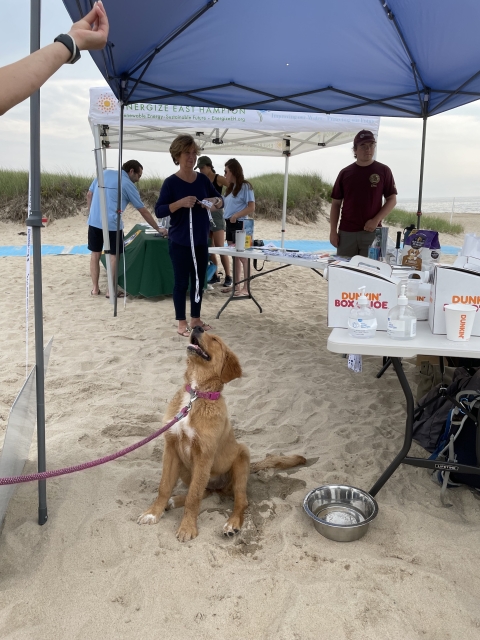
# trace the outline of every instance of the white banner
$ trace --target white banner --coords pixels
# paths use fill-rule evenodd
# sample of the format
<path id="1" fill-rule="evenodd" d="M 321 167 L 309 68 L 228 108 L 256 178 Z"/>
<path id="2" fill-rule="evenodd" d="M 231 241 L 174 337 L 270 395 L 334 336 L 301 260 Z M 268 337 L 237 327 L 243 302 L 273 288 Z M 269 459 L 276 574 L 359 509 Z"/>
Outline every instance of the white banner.
<path id="1" fill-rule="evenodd" d="M 173 139 L 182 132 L 193 135 L 204 153 L 217 154 L 283 156 L 286 149 L 284 139 L 290 139 L 290 153 L 293 155 L 353 141 L 355 134 L 362 129 L 371 130 L 377 137 L 380 121 L 379 117 L 270 111 L 239 109 L 235 110 L 207 107 L 138 103 L 124 107 L 124 148 L 151 151 L 167 151 Z M 118 148 L 118 131 L 120 112 L 117 100 L 109 88 L 90 88 L 90 107 L 89 118 L 91 125 L 108 125 L 107 136 L 103 138 L 110 148 Z"/>

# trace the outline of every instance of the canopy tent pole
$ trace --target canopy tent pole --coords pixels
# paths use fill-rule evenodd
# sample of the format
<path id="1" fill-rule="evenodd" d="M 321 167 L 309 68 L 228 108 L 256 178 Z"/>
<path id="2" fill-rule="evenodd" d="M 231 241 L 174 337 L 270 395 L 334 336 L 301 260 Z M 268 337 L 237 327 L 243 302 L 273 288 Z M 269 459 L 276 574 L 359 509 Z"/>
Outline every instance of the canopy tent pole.
<path id="1" fill-rule="evenodd" d="M 30 98 L 30 188 L 30 214 L 26 222 L 27 226 L 32 226 L 33 248 L 34 288 L 35 357 L 36 367 L 36 403 L 37 425 L 37 464 L 38 472 L 46 471 L 45 420 L 45 392 L 44 388 L 45 380 L 43 338 L 42 264 L 41 257 L 41 230 L 42 226 L 40 176 L 40 91 L 36 91 Z M 41 0 L 31 0 L 30 43 L 30 53 L 37 51 L 40 47 Z M 40 480 L 38 484 L 38 524 L 43 525 L 47 520 L 46 480 Z"/>
<path id="2" fill-rule="evenodd" d="M 423 187 L 424 165 L 426 138 L 426 130 L 428 114 L 428 108 L 430 93 L 427 89 L 423 97 L 422 109 L 423 113 L 423 123 L 422 138 L 421 159 L 420 174 L 419 185 L 419 192 L 417 212 L 417 229 L 421 229 L 422 203 Z"/>
<path id="3" fill-rule="evenodd" d="M 109 227 L 106 202 L 106 197 L 104 181 L 104 162 L 102 156 L 100 129 L 100 125 L 94 125 L 93 130 L 95 150 L 94 148 L 95 157 L 100 207 L 104 244 L 104 248 L 106 259 L 105 264 L 107 272 L 108 291 L 110 298 L 110 302 L 113 304 L 114 291 L 110 255 L 111 246 L 110 248 Z"/>
<path id="4" fill-rule="evenodd" d="M 286 220 L 287 202 L 288 186 L 289 168 L 290 146 L 290 139 L 283 139 L 283 144 L 284 148 L 283 153 L 285 157 L 284 189 L 283 194 L 282 213 L 281 230 L 281 248 L 284 249 L 285 235 Z"/>
<path id="5" fill-rule="evenodd" d="M 423 121 L 422 143 L 421 156 L 420 176 L 419 183 L 419 191 L 417 213 L 417 229 L 421 229 L 422 203 L 423 187 L 424 165 L 425 148 L 426 134 L 427 116 L 424 114 Z"/>
<path id="6" fill-rule="evenodd" d="M 117 196 L 117 225 L 116 248 L 116 263 L 114 275 L 114 317 L 117 317 L 117 304 L 118 282 L 119 254 L 120 232 L 120 223 L 122 211 L 122 167 L 123 145 L 123 123 L 124 113 L 123 92 L 125 84 L 125 80 L 122 80 L 121 87 L 120 114 L 119 139 L 118 171 Z"/>

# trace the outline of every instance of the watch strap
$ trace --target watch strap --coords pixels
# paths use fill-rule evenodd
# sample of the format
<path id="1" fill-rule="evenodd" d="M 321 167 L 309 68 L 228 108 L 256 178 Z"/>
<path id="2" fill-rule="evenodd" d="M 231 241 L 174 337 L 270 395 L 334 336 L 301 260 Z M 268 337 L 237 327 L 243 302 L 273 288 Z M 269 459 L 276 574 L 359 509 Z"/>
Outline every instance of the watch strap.
<path id="1" fill-rule="evenodd" d="M 79 48 L 78 48 L 74 39 L 70 34 L 61 34 L 55 38 L 53 42 L 60 42 L 66 46 L 69 51 L 70 51 L 71 55 L 70 59 L 66 62 L 69 64 L 73 64 L 79 60 L 81 56 Z"/>

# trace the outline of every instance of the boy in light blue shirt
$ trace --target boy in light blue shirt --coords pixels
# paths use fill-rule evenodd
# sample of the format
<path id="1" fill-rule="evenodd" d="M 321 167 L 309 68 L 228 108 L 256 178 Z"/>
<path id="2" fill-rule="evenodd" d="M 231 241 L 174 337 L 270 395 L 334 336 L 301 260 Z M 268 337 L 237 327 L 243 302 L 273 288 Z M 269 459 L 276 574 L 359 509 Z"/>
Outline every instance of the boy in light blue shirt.
<path id="1" fill-rule="evenodd" d="M 90 295 L 100 295 L 99 282 L 100 269 L 99 264 L 104 242 L 101 217 L 100 202 L 100 192 L 98 188 L 98 181 L 96 178 L 90 186 L 87 196 L 87 202 L 89 209 L 88 226 L 88 248 L 91 252 L 90 271 L 93 287 Z M 159 227 L 157 222 L 141 200 L 135 184 L 142 177 L 143 167 L 137 160 L 130 160 L 122 165 L 122 211 L 124 211 L 128 203 L 132 204 L 140 213 L 145 220 L 149 224 L 165 237 L 167 231 Z M 114 170 L 104 170 L 104 181 L 109 234 L 111 254 L 110 255 L 113 277 L 116 278 L 116 266 L 117 216 L 118 172 Z M 124 250 L 123 232 L 123 220 L 120 219 L 120 254 Z M 121 291 L 117 296 L 122 297 L 125 295 Z"/>

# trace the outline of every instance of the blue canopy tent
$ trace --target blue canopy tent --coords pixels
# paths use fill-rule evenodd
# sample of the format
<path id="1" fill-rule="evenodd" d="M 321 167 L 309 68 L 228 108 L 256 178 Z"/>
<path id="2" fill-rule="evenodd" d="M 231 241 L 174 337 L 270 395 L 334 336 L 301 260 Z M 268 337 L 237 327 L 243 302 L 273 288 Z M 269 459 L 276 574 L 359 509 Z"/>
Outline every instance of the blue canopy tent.
<path id="1" fill-rule="evenodd" d="M 480 49 L 477 44 L 480 7 L 478 0 L 366 0 L 297 0 L 293 3 L 276 0 L 202 0 L 104 0 L 110 23 L 110 41 L 104 51 L 92 53 L 93 59 L 122 106 L 138 102 L 163 103 L 222 109 L 248 109 L 423 118 L 423 128 L 418 206 L 419 222 L 421 213 L 425 140 L 427 118 L 480 98 Z M 31 214 L 28 223 L 33 229 L 35 269 L 35 316 L 37 379 L 37 428 L 39 435 L 39 471 L 45 468 L 43 384 L 43 345 L 40 238 L 41 219 L 40 200 L 39 91 L 31 98 Z M 31 51 L 38 49 L 40 38 L 40 0 L 31 0 Z M 87 14 L 93 4 L 93 0 L 62 0 L 73 21 Z M 43 480 L 40 484 L 39 523 L 47 521 L 45 486 Z M 120 122 L 120 164 L 123 121 L 121 117 Z"/>
<path id="2" fill-rule="evenodd" d="M 373 0 L 365 2 L 354 0 L 280 2 L 276 0 L 245 0 L 240 4 L 235 0 L 137 0 L 133 9 L 130 0 L 104 0 L 111 26 L 109 43 L 104 51 L 92 53 L 92 57 L 121 104 L 141 102 L 178 104 L 230 110 L 237 108 L 422 118 L 424 122 L 420 174 L 418 213 L 420 223 L 426 126 L 426 118 L 480 98 L 480 50 L 477 44 L 477 32 L 480 21 L 480 3 L 476 0 Z M 91 0 L 62 0 L 74 21 L 91 9 Z"/>

